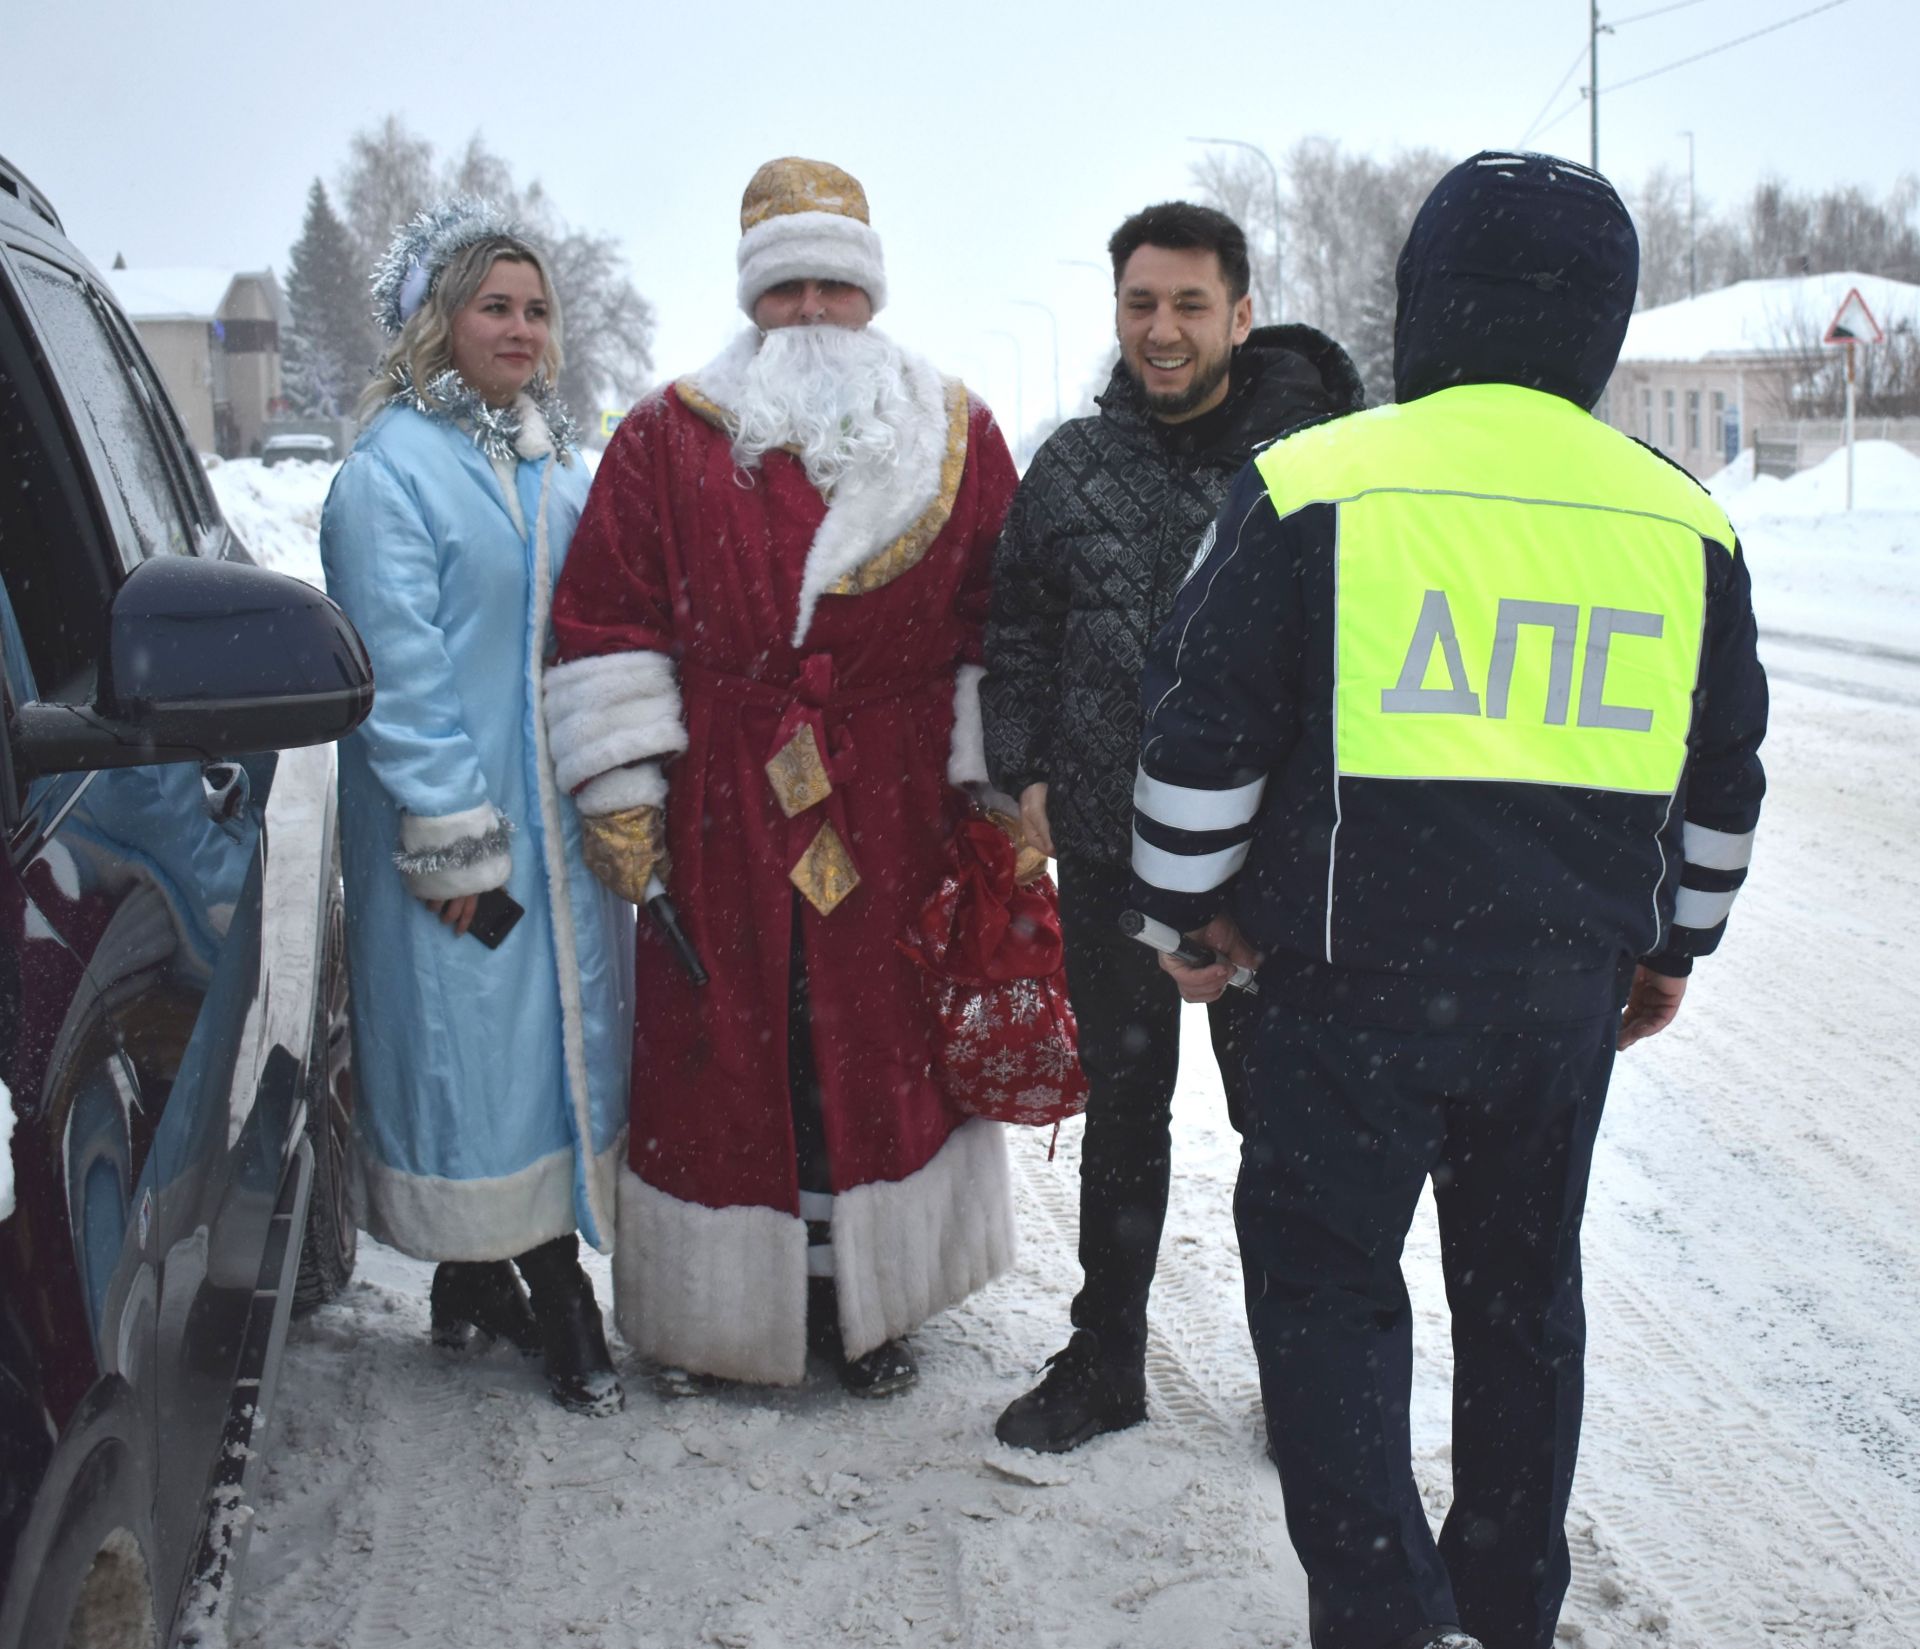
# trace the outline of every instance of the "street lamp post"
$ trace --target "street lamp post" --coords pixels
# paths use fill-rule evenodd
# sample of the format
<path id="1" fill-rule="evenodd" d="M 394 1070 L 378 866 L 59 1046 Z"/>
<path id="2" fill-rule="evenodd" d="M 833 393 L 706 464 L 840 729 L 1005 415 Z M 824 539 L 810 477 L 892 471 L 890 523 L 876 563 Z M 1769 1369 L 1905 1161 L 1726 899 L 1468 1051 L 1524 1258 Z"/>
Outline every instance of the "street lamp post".
<path id="1" fill-rule="evenodd" d="M 1245 140 L 1226 137 L 1190 137 L 1189 141 L 1205 144 L 1218 144 L 1242 148 L 1258 156 L 1269 172 L 1273 215 L 1273 246 L 1272 271 L 1273 314 L 1268 318 L 1270 322 L 1279 322 L 1282 305 L 1281 218 L 1279 176 L 1273 160 L 1261 146 Z"/>
<path id="2" fill-rule="evenodd" d="M 1014 429 L 1016 454 L 1025 442 L 1023 347 L 1017 334 L 1007 329 L 990 328 L 983 330 L 986 335 L 1004 339 L 1013 347 L 1015 375 Z"/>
<path id="3" fill-rule="evenodd" d="M 1689 298 L 1697 296 L 1697 235 L 1695 177 L 1695 133 L 1689 130 L 1681 134 L 1687 139 L 1689 156 L 1688 171 L 1689 250 Z"/>
<path id="4" fill-rule="evenodd" d="M 1018 306 L 1036 309 L 1046 315 L 1050 328 L 1053 374 L 1053 401 L 1054 423 L 1057 428 L 1062 419 L 1062 403 L 1060 373 L 1060 350 L 1059 327 L 1057 316 L 1051 306 L 1041 301 L 1016 298 L 1008 301 Z"/>

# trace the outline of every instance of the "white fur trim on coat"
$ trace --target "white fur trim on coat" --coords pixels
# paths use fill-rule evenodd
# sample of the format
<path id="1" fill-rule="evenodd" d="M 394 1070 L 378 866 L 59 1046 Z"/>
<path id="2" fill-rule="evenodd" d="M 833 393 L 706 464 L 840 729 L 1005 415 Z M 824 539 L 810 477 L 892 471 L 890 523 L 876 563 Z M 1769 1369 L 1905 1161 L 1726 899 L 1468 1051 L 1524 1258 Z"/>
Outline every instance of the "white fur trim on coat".
<path id="1" fill-rule="evenodd" d="M 515 451 L 522 460 L 536 460 L 554 455 L 555 447 L 547 421 L 530 395 L 523 392 L 517 397 L 516 405 L 520 416 L 520 426 L 514 442 Z"/>
<path id="2" fill-rule="evenodd" d="M 644 807 L 664 807 L 668 796 L 668 782 L 658 762 L 647 761 L 610 771 L 586 784 L 575 795 L 576 808 L 584 817 L 597 817 Z"/>
<path id="3" fill-rule="evenodd" d="M 963 663 L 956 671 L 954 703 L 954 721 L 947 772 L 948 783 L 962 787 L 988 781 L 980 695 L 980 684 L 986 672 L 983 666 Z"/>
<path id="4" fill-rule="evenodd" d="M 764 1207 L 711 1208 L 670 1197 L 627 1170 L 620 1176 L 618 1240 L 614 1260 L 616 1315 L 622 1334 L 641 1355 L 670 1366 L 761 1384 L 797 1384 L 805 1375 L 807 1234 L 804 1220 Z M 1016 1244 L 1010 1176 L 1001 1125 L 976 1118 L 959 1127 L 927 1166 L 899 1181 L 857 1187 L 834 1197 L 831 1229 L 842 1332 L 847 1354 L 857 1357 L 958 1302 L 1012 1265 Z"/>
<path id="5" fill-rule="evenodd" d="M 510 1258 L 576 1229 L 575 1178 L 577 1153 L 570 1147 L 540 1159 L 510 1175 L 478 1179 L 458 1179 L 409 1173 L 380 1162 L 364 1150 L 354 1153 L 350 1183 L 356 1222 L 376 1239 L 419 1259 L 486 1261 Z M 615 1142 L 588 1163 L 588 1176 L 600 1206 L 612 1208 L 614 1180 L 626 1158 L 627 1135 L 623 1128 Z"/>
<path id="6" fill-rule="evenodd" d="M 422 900 L 442 900 L 485 892 L 505 885 L 511 873 L 511 823 L 488 802 L 450 815 L 426 816 L 402 813 L 400 823 L 400 847 L 393 858 L 411 893 Z"/>
<path id="7" fill-rule="evenodd" d="M 859 1186 L 836 1196 L 831 1228 L 842 1335 L 848 1357 L 857 1357 L 967 1297 L 1013 1265 L 1017 1241 L 1003 1125 L 977 1117 L 963 1124 L 924 1168 L 902 1180 Z"/>
<path id="8" fill-rule="evenodd" d="M 685 750 L 688 741 L 672 661 L 663 653 L 641 650 L 578 659 L 548 668 L 542 681 L 547 737 L 557 782 L 562 790 L 579 796 L 582 786 L 614 770 Z M 604 812 L 616 809 L 597 807 L 582 810 Z"/>
<path id="9" fill-rule="evenodd" d="M 739 307 L 751 318 L 755 301 L 769 289 L 789 279 L 841 279 L 864 290 L 875 314 L 884 307 L 887 295 L 881 240 L 870 225 L 840 213 L 813 211 L 775 215 L 755 224 L 742 235 L 737 250 Z"/>

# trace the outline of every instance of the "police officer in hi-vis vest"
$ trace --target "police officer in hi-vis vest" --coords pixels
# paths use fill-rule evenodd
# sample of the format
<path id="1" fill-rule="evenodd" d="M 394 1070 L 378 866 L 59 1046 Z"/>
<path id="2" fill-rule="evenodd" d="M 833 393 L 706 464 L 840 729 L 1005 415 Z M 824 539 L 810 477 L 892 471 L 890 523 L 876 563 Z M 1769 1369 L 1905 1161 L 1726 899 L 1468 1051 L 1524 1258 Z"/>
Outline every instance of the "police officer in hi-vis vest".
<path id="1" fill-rule="evenodd" d="M 1260 969 L 1265 1015 L 1252 1041 L 1236 1217 L 1269 1434 L 1294 1543 L 1307 1574 L 1315 1649 L 1388 1649 L 1435 1644 L 1547 1649 L 1569 1579 L 1564 1523 L 1580 1425 L 1584 1336 L 1578 1227 L 1613 1054 L 1672 1020 L 1694 958 L 1714 950 L 1748 863 L 1764 782 L 1758 755 L 1767 713 L 1744 557 L 1726 515 L 1686 473 L 1590 416 L 1616 361 L 1634 299 L 1639 250 L 1626 209 L 1603 177 L 1548 156 L 1482 153 L 1447 173 L 1423 207 L 1399 260 L 1395 404 L 1312 427 L 1269 446 L 1241 475 L 1147 664 L 1134 842 L 1135 899 L 1145 911 Z M 1455 1354 L 1451 1506 L 1436 1547 L 1409 1462 L 1410 1311 L 1398 1258 L 1427 1178 L 1437 1205 Z M 1229 969 L 1171 969 L 1189 1000 L 1218 996 Z"/>

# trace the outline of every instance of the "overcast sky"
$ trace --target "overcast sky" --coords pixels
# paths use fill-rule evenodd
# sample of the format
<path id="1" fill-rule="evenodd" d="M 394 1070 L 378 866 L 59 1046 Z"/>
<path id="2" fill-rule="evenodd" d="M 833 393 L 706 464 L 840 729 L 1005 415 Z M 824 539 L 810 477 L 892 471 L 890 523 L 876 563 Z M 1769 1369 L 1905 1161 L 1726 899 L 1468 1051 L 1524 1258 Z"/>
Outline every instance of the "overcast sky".
<path id="1" fill-rule="evenodd" d="M 1587 0 L 980 0 L 929 8 L 907 0 L 522 6 L 346 0 L 305 7 L 195 0 L 79 0 L 64 6 L 13 0 L 0 151 L 51 197 L 73 239 L 98 261 L 284 268 L 312 178 L 335 183 L 351 132 L 394 112 L 445 151 L 477 131 L 524 178 L 539 177 L 569 221 L 617 235 L 660 320 L 655 359 L 666 376 L 698 366 L 742 323 L 732 301 L 739 192 L 760 161 L 785 152 L 835 160 L 864 181 L 886 249 L 893 300 L 881 324 L 971 383 L 1012 423 L 1017 350 L 1028 421 L 1052 410 L 1048 317 L 1013 300 L 1048 304 L 1060 320 L 1064 396 L 1071 404 L 1111 338 L 1110 286 L 1093 261 L 1116 222 L 1143 203 L 1189 192 L 1194 134 L 1241 137 L 1280 157 L 1309 134 L 1380 155 L 1422 144 L 1456 157 L 1517 142 L 1542 112 L 1570 111 L 1531 143 L 1585 160 Z M 1769 172 L 1801 187 L 1853 182 L 1879 194 L 1920 164 L 1920 5 L 1914 0 L 1850 0 L 1821 15 L 1611 94 L 1609 87 L 1812 8 L 1815 0 L 1618 0 L 1600 10 L 1620 25 L 1600 43 L 1601 168 L 1629 187 L 1658 164 L 1684 173 L 1692 128 L 1701 201 L 1730 204 Z"/>

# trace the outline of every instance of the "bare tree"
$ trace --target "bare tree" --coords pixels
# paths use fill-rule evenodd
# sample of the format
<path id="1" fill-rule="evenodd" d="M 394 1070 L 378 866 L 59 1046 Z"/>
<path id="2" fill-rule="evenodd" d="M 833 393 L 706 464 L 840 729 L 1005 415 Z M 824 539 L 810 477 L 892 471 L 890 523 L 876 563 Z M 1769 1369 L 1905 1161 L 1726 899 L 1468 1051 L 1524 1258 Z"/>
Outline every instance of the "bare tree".
<path id="1" fill-rule="evenodd" d="M 413 134 L 395 114 L 353 136 L 339 189 L 364 268 L 369 269 L 390 242 L 396 228 L 435 199 L 460 192 L 489 198 L 522 224 L 548 257 L 564 320 L 565 364 L 558 389 L 591 430 L 601 407 L 624 408 L 646 389 L 652 370 L 653 308 L 633 284 L 616 238 L 569 226 L 537 179 L 520 185 L 505 159 L 491 151 L 477 132 L 459 152 L 440 162 L 430 142 Z"/>
<path id="2" fill-rule="evenodd" d="M 1283 225 L 1276 225 L 1272 181 L 1263 162 L 1246 150 L 1221 146 L 1207 149 L 1203 157 L 1190 167 L 1198 199 L 1233 219 L 1247 236 L 1250 258 L 1250 287 L 1256 324 L 1271 324 L 1284 317 L 1284 295 L 1273 288 L 1275 235 L 1281 235 L 1280 252 L 1284 263 L 1288 253 Z"/>

